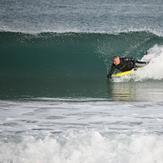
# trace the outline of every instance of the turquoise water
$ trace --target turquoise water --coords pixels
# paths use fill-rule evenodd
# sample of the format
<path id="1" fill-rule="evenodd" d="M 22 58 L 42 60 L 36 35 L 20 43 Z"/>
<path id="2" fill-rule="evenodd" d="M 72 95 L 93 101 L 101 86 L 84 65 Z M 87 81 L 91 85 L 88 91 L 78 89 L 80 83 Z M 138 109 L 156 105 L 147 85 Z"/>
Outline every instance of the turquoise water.
<path id="1" fill-rule="evenodd" d="M 35 35 L 18 33 L 4 32 L 0 32 L 0 39 L 1 56 L 0 67 L 0 76 L 1 98 L 14 98 L 37 97 L 105 97 L 112 98 L 111 88 L 112 90 L 112 83 L 106 80 L 106 76 L 111 64 L 110 62 L 113 56 L 117 54 L 125 56 L 131 56 L 138 59 L 141 59 L 147 51 L 156 44 L 160 46 L 163 42 L 163 38 L 148 32 L 134 32 L 115 34 L 82 33 L 65 33 L 61 34 L 53 33 L 43 33 Z"/>

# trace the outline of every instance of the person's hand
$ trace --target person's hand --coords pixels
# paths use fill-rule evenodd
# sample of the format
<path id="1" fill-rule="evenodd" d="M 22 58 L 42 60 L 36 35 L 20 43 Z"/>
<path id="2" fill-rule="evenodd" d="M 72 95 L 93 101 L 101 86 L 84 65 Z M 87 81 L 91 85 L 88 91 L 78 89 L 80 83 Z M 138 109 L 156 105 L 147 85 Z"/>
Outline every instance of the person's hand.
<path id="1" fill-rule="evenodd" d="M 111 74 L 107 74 L 107 78 L 110 79 L 111 79 Z"/>

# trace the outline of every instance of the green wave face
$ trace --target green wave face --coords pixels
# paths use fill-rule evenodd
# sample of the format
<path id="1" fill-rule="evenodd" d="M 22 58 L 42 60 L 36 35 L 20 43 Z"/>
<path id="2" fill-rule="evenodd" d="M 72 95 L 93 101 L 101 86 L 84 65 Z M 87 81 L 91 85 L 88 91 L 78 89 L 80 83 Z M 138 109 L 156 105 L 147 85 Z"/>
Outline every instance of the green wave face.
<path id="1" fill-rule="evenodd" d="M 1 98 L 6 97 L 24 97 L 28 96 L 32 97 L 43 96 L 57 97 L 70 96 L 92 96 L 90 97 L 99 96 L 108 96 L 108 85 L 106 81 L 106 75 L 109 68 L 111 59 L 113 55 L 131 56 L 140 59 L 148 49 L 157 44 L 163 44 L 163 38 L 147 32 L 134 32 L 115 34 L 84 33 L 43 33 L 36 35 L 6 32 L 0 32 L 0 39 L 1 58 L 0 63 L 0 80 Z"/>

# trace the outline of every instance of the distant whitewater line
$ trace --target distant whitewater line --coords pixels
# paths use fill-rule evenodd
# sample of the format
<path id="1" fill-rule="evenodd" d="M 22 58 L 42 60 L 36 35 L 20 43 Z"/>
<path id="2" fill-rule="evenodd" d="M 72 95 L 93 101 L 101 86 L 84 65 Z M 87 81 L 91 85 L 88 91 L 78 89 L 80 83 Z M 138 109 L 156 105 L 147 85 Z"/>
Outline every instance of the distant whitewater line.
<path id="1" fill-rule="evenodd" d="M 34 30 L 17 29 L 4 28 L 0 27 L 0 32 L 6 32 L 21 33 L 28 34 L 32 34 L 36 35 L 34 34 L 49 33 L 60 33 L 58 34 L 65 33 L 89 33 L 110 34 L 118 34 L 122 33 L 139 32 L 143 32 L 152 33 L 158 36 L 162 37 L 163 35 L 163 31 L 155 29 L 142 28 L 138 29 L 134 28 L 124 29 L 117 29 L 109 31 L 110 30 L 94 30 L 90 29 L 90 30 L 72 29 L 57 29 L 59 30 L 51 29 Z"/>

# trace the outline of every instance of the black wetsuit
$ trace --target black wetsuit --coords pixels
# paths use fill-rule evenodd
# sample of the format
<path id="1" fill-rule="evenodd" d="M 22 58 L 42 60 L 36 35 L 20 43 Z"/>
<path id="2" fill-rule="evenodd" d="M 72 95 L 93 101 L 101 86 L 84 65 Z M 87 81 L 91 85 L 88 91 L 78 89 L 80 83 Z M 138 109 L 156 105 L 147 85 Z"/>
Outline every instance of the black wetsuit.
<path id="1" fill-rule="evenodd" d="M 129 57 L 120 57 L 120 64 L 116 65 L 112 64 L 110 71 L 107 76 L 109 78 L 111 78 L 111 76 L 113 73 L 115 69 L 117 69 L 122 72 L 132 70 L 133 68 L 137 68 L 142 66 L 140 65 L 144 66 L 143 65 L 148 63 L 145 62 L 136 60 L 136 59 Z"/>

